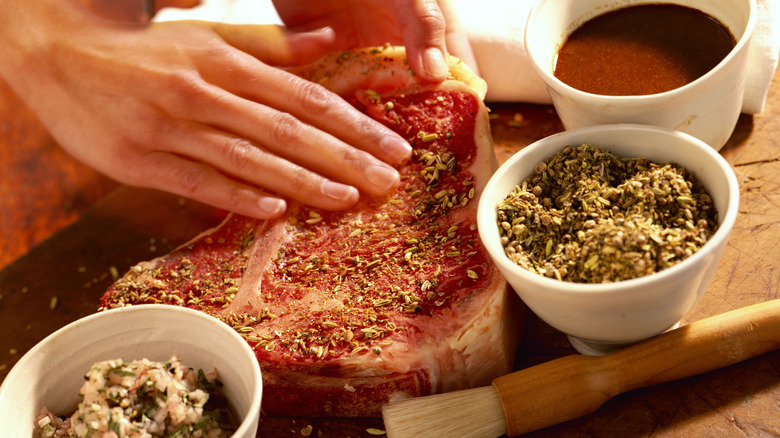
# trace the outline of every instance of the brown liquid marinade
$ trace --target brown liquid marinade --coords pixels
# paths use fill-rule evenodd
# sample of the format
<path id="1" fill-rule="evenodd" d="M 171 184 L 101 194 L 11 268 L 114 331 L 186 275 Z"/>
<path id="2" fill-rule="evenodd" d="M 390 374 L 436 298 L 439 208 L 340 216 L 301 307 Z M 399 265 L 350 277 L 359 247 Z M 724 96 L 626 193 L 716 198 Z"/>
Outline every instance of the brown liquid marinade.
<path id="1" fill-rule="evenodd" d="M 680 87 L 697 79 L 713 68 L 724 59 L 735 45 L 735 39 L 727 28 L 714 18 L 698 10 L 682 6 L 667 4 L 650 4 L 626 7 L 603 14 L 585 22 L 566 39 L 557 56 L 554 74 L 558 79 L 579 90 L 601 95 L 642 95 L 659 93 Z"/>

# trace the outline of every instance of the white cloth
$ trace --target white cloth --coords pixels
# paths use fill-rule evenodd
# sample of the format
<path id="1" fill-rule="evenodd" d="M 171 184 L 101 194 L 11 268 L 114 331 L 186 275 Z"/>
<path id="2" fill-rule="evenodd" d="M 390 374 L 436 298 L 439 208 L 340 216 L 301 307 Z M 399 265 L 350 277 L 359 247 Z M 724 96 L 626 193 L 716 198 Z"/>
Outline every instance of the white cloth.
<path id="1" fill-rule="evenodd" d="M 757 0 L 758 8 L 758 20 L 748 56 L 748 67 L 746 79 L 742 112 L 750 114 L 760 113 L 763 109 L 771 82 L 776 70 L 780 53 L 780 1 L 774 0 Z"/>
<path id="2" fill-rule="evenodd" d="M 551 103 L 544 84 L 532 68 L 523 44 L 525 25 L 533 0 L 454 0 L 457 11 L 472 44 L 479 69 L 488 86 L 486 100 L 492 101 Z M 763 109 L 771 81 L 776 70 L 780 53 L 780 0 L 757 0 L 759 12 L 757 25 L 751 45 L 742 112 L 752 114 L 760 113 Z M 200 5 L 189 9 L 165 8 L 154 17 L 155 21 L 167 21 L 187 19 L 196 19 L 238 24 L 282 24 L 270 0 L 203 0 Z"/>

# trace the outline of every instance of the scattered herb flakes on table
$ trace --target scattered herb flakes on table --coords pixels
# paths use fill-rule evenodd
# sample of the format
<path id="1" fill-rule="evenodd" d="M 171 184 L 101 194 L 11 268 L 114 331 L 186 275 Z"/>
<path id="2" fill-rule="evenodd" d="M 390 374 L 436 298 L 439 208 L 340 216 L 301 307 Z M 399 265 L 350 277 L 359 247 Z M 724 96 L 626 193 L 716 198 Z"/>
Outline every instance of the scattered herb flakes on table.
<path id="1" fill-rule="evenodd" d="M 570 282 L 587 283 L 615 282 L 651 274 L 677 264 L 701 248 L 717 228 L 717 212 L 709 195 L 691 172 L 675 163 L 653 163 L 644 158 L 624 158 L 596 146 L 584 144 L 574 147 L 568 146 L 545 162 L 536 164 L 534 174 L 517 186 L 498 206 L 498 226 L 506 254 L 512 261 L 534 273 Z"/>

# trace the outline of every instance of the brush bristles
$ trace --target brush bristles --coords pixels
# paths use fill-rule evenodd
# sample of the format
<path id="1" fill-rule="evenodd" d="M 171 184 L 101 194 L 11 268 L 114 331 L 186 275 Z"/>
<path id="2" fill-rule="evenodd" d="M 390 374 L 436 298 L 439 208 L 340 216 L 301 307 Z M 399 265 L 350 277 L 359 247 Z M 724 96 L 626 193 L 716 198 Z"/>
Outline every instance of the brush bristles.
<path id="1" fill-rule="evenodd" d="M 448 438 L 455 436 L 465 438 L 494 438 L 506 434 L 507 428 L 502 405 L 497 392 L 492 386 L 484 387 L 403 400 L 386 405 L 383 409 L 384 425 L 389 438 L 435 438 L 439 437 Z"/>

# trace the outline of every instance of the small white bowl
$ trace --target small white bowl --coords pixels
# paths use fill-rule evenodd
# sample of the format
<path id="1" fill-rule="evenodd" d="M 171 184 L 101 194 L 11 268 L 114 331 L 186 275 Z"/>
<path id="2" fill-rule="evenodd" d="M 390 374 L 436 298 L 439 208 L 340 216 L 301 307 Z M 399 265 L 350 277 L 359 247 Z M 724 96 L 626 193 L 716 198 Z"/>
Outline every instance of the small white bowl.
<path id="1" fill-rule="evenodd" d="M 527 306 L 546 323 L 568 335 L 570 342 L 579 352 L 589 355 L 604 354 L 661 333 L 676 325 L 693 306 L 711 281 L 736 219 L 739 199 L 739 190 L 735 174 L 726 161 L 712 148 L 702 141 L 683 133 L 653 126 L 623 124 L 598 126 L 563 132 L 531 144 L 514 155 L 502 165 L 490 179 L 480 198 L 477 216 L 480 237 L 488 252 L 502 273 Z M 673 161 L 693 172 L 709 193 L 718 212 L 719 228 L 696 253 L 674 266 L 648 276 L 605 284 L 586 284 L 569 282 L 543 277 L 513 263 L 505 254 L 497 224 L 497 205 L 523 180 L 532 174 L 537 163 L 545 161 L 568 145 L 576 146 L 587 142 L 625 157 L 643 157 L 655 162 Z"/>
<path id="2" fill-rule="evenodd" d="M 733 132 L 742 106 L 749 50 L 758 15 L 756 0 L 635 0 L 627 1 L 605 0 L 538 0 L 530 11 L 525 30 L 525 45 L 531 64 L 545 83 L 558 115 L 567 130 L 589 126 L 620 123 L 638 123 L 680 130 L 701 139 L 717 150 L 721 149 Z M 589 93 L 574 88 L 557 79 L 554 74 L 556 55 L 570 33 L 586 21 L 598 15 L 615 9 L 645 3 L 668 3 L 695 8 L 718 19 L 731 31 L 737 41 L 735 48 L 711 71 L 687 85 L 662 93 L 638 96 L 608 96 Z"/>
<path id="3" fill-rule="evenodd" d="M 44 406 L 57 415 L 68 415 L 74 411 L 79 401 L 78 393 L 84 381 L 83 377 L 95 362 L 119 358 L 129 361 L 145 358 L 156 361 L 166 361 L 175 353 L 181 358 L 183 364 L 195 369 L 216 369 L 226 397 L 241 422 L 234 436 L 240 438 L 255 438 L 258 426 L 262 393 L 261 371 L 253 352 L 247 343 L 230 327 L 217 319 L 195 310 L 165 305 L 140 305 L 97 313 L 73 322 L 50 335 L 27 352 L 11 370 L 0 388 L 0 437 L 32 437 L 35 417 Z"/>

